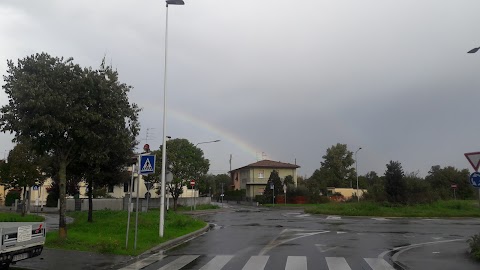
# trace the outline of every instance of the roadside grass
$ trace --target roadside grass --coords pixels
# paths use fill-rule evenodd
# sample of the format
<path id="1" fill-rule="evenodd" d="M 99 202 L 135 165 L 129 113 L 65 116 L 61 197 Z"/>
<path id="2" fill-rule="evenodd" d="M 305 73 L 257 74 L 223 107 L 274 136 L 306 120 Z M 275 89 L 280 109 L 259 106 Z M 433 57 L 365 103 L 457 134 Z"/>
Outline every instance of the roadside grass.
<path id="1" fill-rule="evenodd" d="M 159 209 L 139 213 L 138 221 L 137 242 L 137 248 L 134 249 L 135 222 L 136 212 L 131 213 L 131 217 L 128 248 L 125 248 L 127 220 L 128 216 L 127 211 L 113 211 L 105 210 L 93 212 L 93 223 L 87 222 L 88 212 L 71 212 L 66 215 L 74 217 L 74 222 L 67 225 L 67 238 L 64 242 L 59 237 L 57 231 L 47 233 L 46 247 L 51 248 L 64 249 L 123 255 L 138 255 L 162 243 L 205 227 L 206 223 L 197 219 L 170 211 L 165 216 L 164 238 L 159 238 Z"/>
<path id="2" fill-rule="evenodd" d="M 194 211 L 202 210 L 219 209 L 220 207 L 216 205 L 208 204 L 202 204 L 200 205 L 196 205 L 196 210 Z M 177 211 L 191 211 L 191 206 L 183 206 L 179 205 L 178 207 L 177 205 Z"/>
<path id="3" fill-rule="evenodd" d="M 41 216 L 29 214 L 22 217 L 20 213 L 10 213 L 0 212 L 0 222 L 43 222 L 44 218 Z"/>
<path id="4" fill-rule="evenodd" d="M 371 202 L 331 203 L 311 205 L 305 205 L 305 212 L 313 214 L 339 215 L 352 216 L 370 216 L 393 217 L 480 217 L 480 207 L 478 206 L 478 202 L 470 200 L 463 201 L 459 200 L 455 201 L 452 200 L 448 201 L 439 201 L 429 204 L 409 205 L 405 206 L 401 205 L 391 205 Z"/>

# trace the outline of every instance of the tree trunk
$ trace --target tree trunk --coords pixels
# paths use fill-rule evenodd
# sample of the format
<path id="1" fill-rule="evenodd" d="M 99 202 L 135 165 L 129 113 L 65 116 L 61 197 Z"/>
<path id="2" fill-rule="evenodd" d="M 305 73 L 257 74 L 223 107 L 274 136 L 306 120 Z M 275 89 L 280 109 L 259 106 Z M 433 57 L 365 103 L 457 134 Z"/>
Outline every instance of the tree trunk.
<path id="1" fill-rule="evenodd" d="M 88 199 L 89 203 L 88 216 L 88 222 L 93 222 L 93 181 L 91 177 L 90 177 L 88 181 Z"/>
<path id="2" fill-rule="evenodd" d="M 177 207 L 178 196 L 173 196 L 174 204 L 174 211 L 176 211 Z"/>
<path id="3" fill-rule="evenodd" d="M 21 208 L 21 216 L 25 216 L 26 212 L 26 203 L 27 193 L 27 189 L 25 185 L 23 188 L 23 189 L 22 207 Z M 18 209 L 14 210 L 17 211 L 17 210 Z"/>
<path id="4" fill-rule="evenodd" d="M 29 187 L 27 187 L 27 192 L 26 207 L 26 214 L 30 214 L 30 210 L 31 196 L 31 188 Z"/>
<path id="5" fill-rule="evenodd" d="M 66 239 L 67 235 L 66 216 L 66 172 L 67 162 L 65 158 L 64 158 L 60 160 L 59 177 L 60 182 L 59 184 L 60 194 L 59 200 L 60 198 L 59 220 L 59 237 L 62 239 Z"/>

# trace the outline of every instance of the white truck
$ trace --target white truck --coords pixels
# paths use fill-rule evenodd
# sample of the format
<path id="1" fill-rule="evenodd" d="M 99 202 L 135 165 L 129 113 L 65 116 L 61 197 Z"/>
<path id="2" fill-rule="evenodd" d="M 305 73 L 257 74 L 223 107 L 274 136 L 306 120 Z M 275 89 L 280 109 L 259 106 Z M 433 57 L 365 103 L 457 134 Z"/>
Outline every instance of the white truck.
<path id="1" fill-rule="evenodd" d="M 1 239 L 0 246 L 0 270 L 8 269 L 10 265 L 22 260 L 38 256 L 40 255 L 43 249 L 43 245 L 45 244 L 46 232 L 45 222 L 0 222 L 0 235 Z"/>

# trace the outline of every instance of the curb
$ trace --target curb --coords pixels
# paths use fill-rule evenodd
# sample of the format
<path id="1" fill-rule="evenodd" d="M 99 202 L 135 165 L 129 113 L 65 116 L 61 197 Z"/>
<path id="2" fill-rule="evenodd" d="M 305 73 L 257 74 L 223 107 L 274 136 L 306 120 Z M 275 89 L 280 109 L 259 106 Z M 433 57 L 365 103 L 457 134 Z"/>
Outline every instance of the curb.
<path id="1" fill-rule="evenodd" d="M 164 251 L 174 247 L 178 245 L 193 239 L 205 233 L 210 229 L 211 226 L 212 225 L 208 224 L 202 228 L 198 230 L 171 240 L 164 242 L 153 248 L 144 252 L 136 257 L 136 258 L 150 254 Z"/>
<path id="2" fill-rule="evenodd" d="M 146 258 L 153 254 L 158 253 L 162 254 L 165 251 L 195 238 L 206 233 L 212 225 L 208 224 L 202 228 L 198 230 L 171 240 L 165 242 L 160 244 L 159 245 L 148 250 L 143 253 L 132 258 L 112 266 L 112 267 L 108 269 L 118 269 L 122 267 L 126 267 L 136 262 Z"/>

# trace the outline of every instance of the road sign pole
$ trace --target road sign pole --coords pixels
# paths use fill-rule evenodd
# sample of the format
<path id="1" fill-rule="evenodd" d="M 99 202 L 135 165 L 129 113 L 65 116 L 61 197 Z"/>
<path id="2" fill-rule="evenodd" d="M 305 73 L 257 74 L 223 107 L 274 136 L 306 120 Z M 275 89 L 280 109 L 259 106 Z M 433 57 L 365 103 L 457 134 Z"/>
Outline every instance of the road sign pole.
<path id="1" fill-rule="evenodd" d="M 478 198 L 479 208 L 480 206 L 480 187 L 478 190 Z"/>
<path id="2" fill-rule="evenodd" d="M 135 168 L 135 164 L 133 164 L 132 169 L 131 182 L 129 186 L 129 198 L 127 207 L 128 215 L 127 223 L 126 240 L 126 249 L 128 249 L 129 231 L 130 224 L 131 208 L 131 203 L 132 191 L 134 176 Z"/>
<path id="3" fill-rule="evenodd" d="M 272 203 L 274 207 L 275 204 L 275 191 L 273 187 L 272 192 L 273 190 L 272 195 Z"/>
<path id="4" fill-rule="evenodd" d="M 137 241 L 138 223 L 139 205 L 139 187 L 140 177 L 138 177 L 136 185 L 137 186 L 137 190 L 136 207 L 136 214 L 135 231 L 134 248 L 136 250 Z"/>

